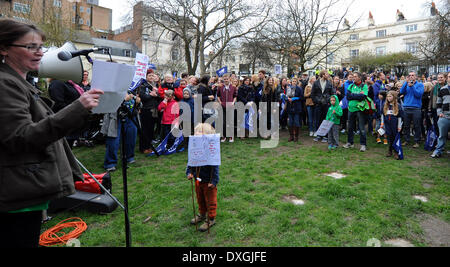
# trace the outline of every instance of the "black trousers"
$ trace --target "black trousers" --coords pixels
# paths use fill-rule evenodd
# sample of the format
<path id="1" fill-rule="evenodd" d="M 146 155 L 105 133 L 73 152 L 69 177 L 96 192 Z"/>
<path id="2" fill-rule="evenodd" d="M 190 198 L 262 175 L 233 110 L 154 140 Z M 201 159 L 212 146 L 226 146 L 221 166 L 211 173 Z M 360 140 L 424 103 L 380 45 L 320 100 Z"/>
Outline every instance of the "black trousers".
<path id="1" fill-rule="evenodd" d="M 158 118 L 153 118 L 152 113 L 150 109 L 142 109 L 140 114 L 141 118 L 142 128 L 142 134 L 141 138 L 142 140 L 141 145 L 143 146 L 139 149 L 143 151 L 151 148 L 151 143 L 155 138 L 155 126 L 157 122 Z"/>
<path id="2" fill-rule="evenodd" d="M 39 241 L 42 219 L 42 211 L 33 211 L 35 212 L 12 213 L 0 213 L 0 247 L 17 248 L 37 248 L 39 245 Z"/>

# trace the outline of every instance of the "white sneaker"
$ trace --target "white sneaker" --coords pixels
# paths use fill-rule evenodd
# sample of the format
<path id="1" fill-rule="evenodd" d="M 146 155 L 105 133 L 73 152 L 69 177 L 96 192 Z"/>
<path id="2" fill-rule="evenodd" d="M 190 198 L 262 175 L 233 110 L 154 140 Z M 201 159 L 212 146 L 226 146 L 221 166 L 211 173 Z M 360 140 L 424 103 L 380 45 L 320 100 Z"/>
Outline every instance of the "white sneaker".
<path id="1" fill-rule="evenodd" d="M 233 143 L 234 142 L 234 138 L 230 138 L 229 141 L 229 143 Z"/>
<path id="2" fill-rule="evenodd" d="M 366 150 L 366 146 L 365 145 L 361 145 L 360 150 L 360 152 L 365 152 Z"/>
<path id="3" fill-rule="evenodd" d="M 314 132 L 310 132 L 309 135 L 311 138 L 314 134 Z"/>
<path id="4" fill-rule="evenodd" d="M 352 144 L 348 143 L 344 145 L 343 148 L 347 148 L 346 149 L 350 148 L 354 148 L 354 144 Z"/>
<path id="5" fill-rule="evenodd" d="M 221 143 L 224 143 L 226 140 L 226 138 L 222 138 L 221 141 Z"/>

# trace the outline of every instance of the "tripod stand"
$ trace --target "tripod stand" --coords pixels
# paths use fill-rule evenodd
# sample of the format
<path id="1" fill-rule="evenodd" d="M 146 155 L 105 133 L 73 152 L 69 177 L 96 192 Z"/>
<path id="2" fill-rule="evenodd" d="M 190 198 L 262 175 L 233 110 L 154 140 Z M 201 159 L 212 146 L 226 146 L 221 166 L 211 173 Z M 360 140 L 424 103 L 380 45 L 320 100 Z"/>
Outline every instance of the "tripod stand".
<path id="1" fill-rule="evenodd" d="M 125 224 L 126 242 L 126 246 L 129 247 L 131 246 L 131 235 L 129 218 L 128 213 L 128 193 L 127 174 L 128 164 L 126 151 L 127 151 L 126 143 L 127 137 L 127 131 L 124 126 L 127 124 L 127 120 L 131 121 L 137 128 L 139 134 L 142 136 L 142 129 L 140 123 L 138 114 L 134 115 L 135 107 L 131 111 L 124 102 L 122 104 L 118 111 L 118 119 L 121 125 L 121 144 L 122 166 L 123 186 L 124 202 Z M 155 148 L 150 144 L 151 147 L 157 156 L 159 157 L 159 155 Z M 133 119 L 136 115 L 136 120 Z"/>

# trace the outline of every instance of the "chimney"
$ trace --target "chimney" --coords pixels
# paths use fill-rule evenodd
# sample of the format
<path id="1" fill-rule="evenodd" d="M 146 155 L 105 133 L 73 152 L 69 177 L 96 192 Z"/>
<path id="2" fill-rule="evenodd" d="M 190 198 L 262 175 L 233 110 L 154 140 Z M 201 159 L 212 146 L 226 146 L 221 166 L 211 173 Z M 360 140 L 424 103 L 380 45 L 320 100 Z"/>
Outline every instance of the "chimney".
<path id="1" fill-rule="evenodd" d="M 370 10 L 369 12 L 369 17 L 368 22 L 369 26 L 375 26 L 375 22 L 372 14 Z"/>

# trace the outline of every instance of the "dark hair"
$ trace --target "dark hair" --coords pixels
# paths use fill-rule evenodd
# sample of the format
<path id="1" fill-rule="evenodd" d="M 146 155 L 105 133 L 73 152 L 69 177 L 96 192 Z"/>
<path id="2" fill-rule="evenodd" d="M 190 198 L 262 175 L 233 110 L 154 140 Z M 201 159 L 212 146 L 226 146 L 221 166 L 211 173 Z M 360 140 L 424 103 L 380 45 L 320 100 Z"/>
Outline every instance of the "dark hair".
<path id="1" fill-rule="evenodd" d="M 210 78 L 210 76 L 208 75 L 204 75 L 200 80 L 199 82 L 203 84 L 208 85 Z"/>
<path id="2" fill-rule="evenodd" d="M 185 78 L 188 77 L 188 73 L 182 73 L 181 76 L 181 78 Z"/>
<path id="3" fill-rule="evenodd" d="M 261 73 L 265 75 L 266 75 L 266 71 L 265 70 L 261 70 L 257 73 Z"/>
<path id="4" fill-rule="evenodd" d="M 46 39 L 44 32 L 39 29 L 35 26 L 31 24 L 27 24 L 10 19 L 0 19 L 0 48 L 5 48 L 20 39 L 24 36 L 30 32 L 34 32 L 40 35 L 43 41 L 47 40 Z"/>

